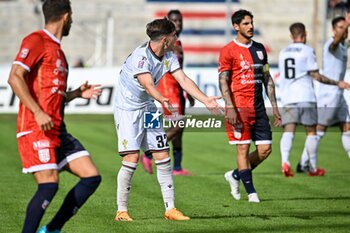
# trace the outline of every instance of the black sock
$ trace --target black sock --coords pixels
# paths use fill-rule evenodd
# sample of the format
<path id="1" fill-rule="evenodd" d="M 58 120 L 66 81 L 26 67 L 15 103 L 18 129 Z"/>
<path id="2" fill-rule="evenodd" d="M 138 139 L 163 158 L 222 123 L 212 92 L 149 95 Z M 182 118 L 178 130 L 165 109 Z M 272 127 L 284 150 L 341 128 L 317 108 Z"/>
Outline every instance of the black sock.
<path id="1" fill-rule="evenodd" d="M 153 156 L 151 152 L 149 151 L 148 151 L 144 153 L 147 158 L 149 159 L 153 159 Z"/>
<path id="2" fill-rule="evenodd" d="M 239 171 L 239 174 L 242 182 L 245 188 L 247 193 L 249 194 L 254 193 L 256 193 L 256 191 L 253 184 L 252 178 L 252 174 L 250 169 L 246 169 Z"/>
<path id="3" fill-rule="evenodd" d="M 93 176 L 95 177 L 81 178 L 81 179 L 66 196 L 64 201 L 59 210 L 55 216 L 52 220 L 47 226 L 48 231 L 60 230 L 63 226 L 78 210 L 85 202 L 95 191 L 99 185 L 101 181 L 101 176 Z"/>
<path id="4" fill-rule="evenodd" d="M 22 232 L 25 233 L 34 233 L 36 232 L 41 220 L 44 213 L 46 209 L 55 195 L 58 189 L 58 183 L 44 183 L 42 184 L 38 184 L 38 188 L 37 191 L 29 203 L 27 207 L 25 220 Z"/>
<path id="5" fill-rule="evenodd" d="M 182 169 L 181 165 L 182 157 L 182 148 L 173 148 L 173 156 L 174 160 L 173 169 L 178 171 Z"/>
<path id="6" fill-rule="evenodd" d="M 234 169 L 234 170 L 232 174 L 233 178 L 237 180 L 240 180 L 240 175 L 238 169 Z"/>

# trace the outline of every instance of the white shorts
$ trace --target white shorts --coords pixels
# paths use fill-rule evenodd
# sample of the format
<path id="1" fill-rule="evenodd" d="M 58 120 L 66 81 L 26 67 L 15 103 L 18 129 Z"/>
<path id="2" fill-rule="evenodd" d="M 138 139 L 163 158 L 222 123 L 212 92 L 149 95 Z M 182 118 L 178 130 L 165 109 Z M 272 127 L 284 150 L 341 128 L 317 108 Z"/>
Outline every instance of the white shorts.
<path id="1" fill-rule="evenodd" d="M 302 103 L 298 103 L 288 104 L 282 108 L 282 125 L 291 124 L 289 123 L 301 124 L 307 126 L 312 126 L 317 124 L 317 116 L 316 103 L 308 102 L 300 102 Z"/>
<path id="2" fill-rule="evenodd" d="M 156 106 L 153 104 L 137 110 L 132 110 L 130 111 L 117 108 L 115 109 L 114 114 L 115 123 L 118 136 L 118 150 L 120 155 L 122 156 L 133 153 L 138 153 L 141 149 L 146 152 L 146 151 L 157 152 L 164 151 L 168 151 L 169 147 L 165 131 L 164 131 L 162 122 L 160 119 L 155 126 L 155 128 L 146 128 L 149 127 L 145 123 L 145 114 L 150 115 L 150 113 L 155 113 L 157 110 Z"/>
<path id="3" fill-rule="evenodd" d="M 317 102 L 318 108 L 318 124 L 325 126 L 330 126 L 339 123 L 344 122 L 350 122 L 350 119 L 348 106 L 343 95 L 323 95 L 325 96 L 321 96 L 317 99 L 318 103 Z"/>

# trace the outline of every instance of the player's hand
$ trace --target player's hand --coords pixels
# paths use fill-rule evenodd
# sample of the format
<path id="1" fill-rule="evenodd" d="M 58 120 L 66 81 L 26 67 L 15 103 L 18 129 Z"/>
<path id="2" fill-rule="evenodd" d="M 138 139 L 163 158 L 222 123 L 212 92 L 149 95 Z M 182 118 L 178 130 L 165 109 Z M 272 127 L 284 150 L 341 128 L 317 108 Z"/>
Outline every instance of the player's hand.
<path id="1" fill-rule="evenodd" d="M 223 97 L 214 96 L 210 96 L 212 97 L 208 97 L 206 101 L 204 103 L 208 110 L 210 110 L 213 114 L 218 115 L 222 115 L 224 112 L 224 108 L 217 103 L 217 100 L 221 99 Z"/>
<path id="2" fill-rule="evenodd" d="M 39 111 L 34 112 L 34 116 L 37 123 L 40 129 L 44 131 L 47 131 L 52 129 L 54 125 L 52 120 L 50 116 L 40 109 L 41 110 L 37 110 Z"/>
<path id="3" fill-rule="evenodd" d="M 342 89 L 349 89 L 350 88 L 350 84 L 344 81 L 339 81 L 337 86 Z"/>
<path id="4" fill-rule="evenodd" d="M 87 80 L 83 85 L 80 86 L 80 91 L 81 95 L 79 95 L 83 98 L 88 99 L 95 99 L 99 96 L 100 96 L 102 92 L 101 88 L 103 87 L 99 84 L 95 85 L 89 85 Z"/>
<path id="5" fill-rule="evenodd" d="M 273 107 L 273 114 L 275 119 L 274 120 L 274 126 L 277 127 L 281 126 L 282 122 L 281 120 L 281 116 L 279 112 L 278 107 Z"/>
<path id="6" fill-rule="evenodd" d="M 173 107 L 170 103 L 169 99 L 164 99 L 162 102 L 163 106 L 171 113 L 173 117 L 175 117 L 179 114 L 178 113 L 177 109 Z"/>
<path id="7" fill-rule="evenodd" d="M 229 124 L 230 124 L 234 126 L 235 126 L 240 123 L 236 110 L 234 107 L 227 107 L 226 109 L 226 113 L 225 118 Z"/>

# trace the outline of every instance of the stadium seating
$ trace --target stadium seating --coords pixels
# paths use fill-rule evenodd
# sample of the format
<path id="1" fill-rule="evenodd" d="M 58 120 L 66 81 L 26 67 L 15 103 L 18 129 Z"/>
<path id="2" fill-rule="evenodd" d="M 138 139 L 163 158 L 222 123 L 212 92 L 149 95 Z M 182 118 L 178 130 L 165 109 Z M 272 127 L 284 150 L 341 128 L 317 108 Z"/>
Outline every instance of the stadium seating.
<path id="1" fill-rule="evenodd" d="M 313 1 L 296 0 L 282 1 L 267 0 L 263 1 L 245 0 L 234 0 L 229 10 L 225 1 L 219 1 L 212 3 L 214 1 L 191 1 L 187 3 L 180 1 L 112 0 L 96 0 L 92 1 L 74 0 L 72 4 L 73 8 L 73 24 L 70 36 L 63 41 L 63 47 L 71 65 L 80 57 L 90 66 L 104 66 L 108 64 L 107 19 L 110 15 L 114 20 L 113 44 L 112 53 L 114 66 L 120 66 L 128 55 L 135 47 L 148 39 L 145 33 L 145 25 L 155 17 L 159 17 L 171 9 L 177 8 L 187 13 L 184 17 L 184 32 L 181 38 L 186 52 L 185 65 L 201 65 L 216 64 L 219 49 L 231 39 L 234 35 L 224 36 L 225 29 L 231 30 L 230 22 L 225 17 L 226 12 L 230 12 L 242 8 L 251 10 L 255 17 L 256 34 L 255 39 L 263 43 L 269 51 L 270 63 L 277 64 L 279 50 L 290 42 L 288 27 L 292 22 L 301 21 L 307 26 L 309 42 L 316 50 L 320 58 L 322 52 L 323 34 L 322 5 L 315 6 Z M 11 62 L 18 50 L 20 39 L 29 32 L 42 28 L 43 20 L 41 15 L 40 0 L 9 0 L 0 2 L 0 64 Z M 318 19 L 316 27 L 312 27 L 314 15 Z M 317 8 L 317 12 L 312 9 Z"/>

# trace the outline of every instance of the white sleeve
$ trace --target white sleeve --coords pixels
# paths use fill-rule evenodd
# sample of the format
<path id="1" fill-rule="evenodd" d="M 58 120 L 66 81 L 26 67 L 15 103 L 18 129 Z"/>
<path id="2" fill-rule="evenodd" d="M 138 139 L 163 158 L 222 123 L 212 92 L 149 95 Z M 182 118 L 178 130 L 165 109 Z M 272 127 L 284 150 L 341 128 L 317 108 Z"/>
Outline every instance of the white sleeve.
<path id="1" fill-rule="evenodd" d="M 169 68 L 170 68 L 170 72 L 173 72 L 181 68 L 178 60 L 175 54 L 174 53 L 170 53 L 172 54 L 170 61 Z"/>
<path id="2" fill-rule="evenodd" d="M 134 76 L 140 74 L 147 73 L 151 73 L 150 67 L 148 59 L 144 56 L 140 55 L 134 55 L 131 60 L 132 64 L 132 75 Z"/>
<path id="3" fill-rule="evenodd" d="M 314 49 L 310 48 L 308 52 L 309 53 L 307 57 L 307 71 L 315 71 L 319 69 L 318 67 L 315 51 Z"/>

